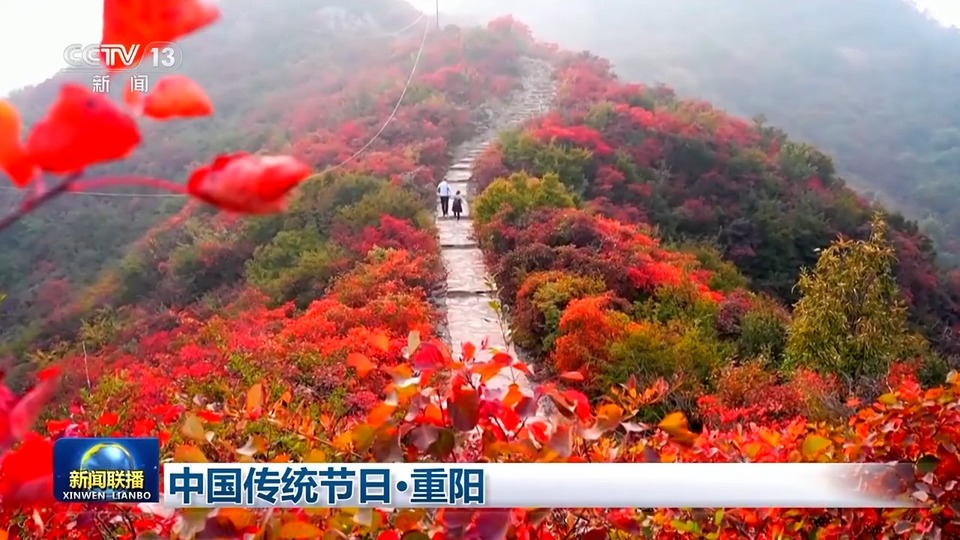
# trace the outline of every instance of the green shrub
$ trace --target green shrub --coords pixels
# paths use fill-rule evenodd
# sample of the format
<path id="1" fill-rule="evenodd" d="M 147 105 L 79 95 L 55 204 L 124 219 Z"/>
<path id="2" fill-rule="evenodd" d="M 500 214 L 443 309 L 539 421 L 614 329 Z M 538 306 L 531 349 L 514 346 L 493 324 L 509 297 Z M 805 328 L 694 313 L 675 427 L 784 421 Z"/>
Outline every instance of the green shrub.
<path id="1" fill-rule="evenodd" d="M 694 394 L 702 392 L 710 383 L 713 373 L 729 361 L 736 349 L 732 344 L 720 342 L 711 332 L 700 327 L 685 325 L 678 320 L 667 324 L 644 322 L 632 325 L 623 339 L 611 345 L 611 361 L 599 369 L 598 378 L 603 389 L 626 382 L 631 376 L 636 376 L 641 388 L 661 377 L 671 381 L 677 381 L 676 391 L 683 394 Z"/>
<path id="2" fill-rule="evenodd" d="M 548 271 L 531 274 L 524 281 L 520 288 L 512 314 L 513 332 L 512 336 L 515 343 L 536 353 L 549 351 L 558 336 L 559 322 L 564 309 L 572 299 L 603 293 L 606 289 L 605 281 L 596 277 L 587 277 L 560 271 Z"/>
<path id="3" fill-rule="evenodd" d="M 249 282 L 269 296 L 272 302 L 276 304 L 292 301 L 300 308 L 306 307 L 311 302 L 322 295 L 328 283 L 336 274 L 342 262 L 346 261 L 346 255 L 340 247 L 325 240 L 313 229 L 282 231 L 268 244 L 257 248 L 253 257 L 246 263 L 246 277 Z"/>
<path id="4" fill-rule="evenodd" d="M 538 210 L 549 208 L 569 208 L 576 207 L 577 203 L 575 198 L 560 181 L 559 176 L 554 173 L 545 174 L 542 179 L 521 172 L 513 174 L 509 177 L 495 180 L 474 202 L 472 210 L 474 219 L 480 224 L 487 223 L 500 212 L 506 212 L 511 218 Z"/>

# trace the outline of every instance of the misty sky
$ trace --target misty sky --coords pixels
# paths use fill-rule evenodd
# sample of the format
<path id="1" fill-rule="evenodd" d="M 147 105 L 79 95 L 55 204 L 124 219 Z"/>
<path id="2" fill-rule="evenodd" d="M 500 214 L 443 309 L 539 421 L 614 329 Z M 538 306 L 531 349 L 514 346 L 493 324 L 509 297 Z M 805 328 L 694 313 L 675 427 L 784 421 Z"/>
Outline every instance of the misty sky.
<path id="1" fill-rule="evenodd" d="M 94 43 L 99 41 L 101 29 L 102 0 L 4 0 L 0 6 L 0 48 L 6 52 L 0 72 L 0 96 L 5 95 L 11 90 L 43 81 L 64 67 L 63 51 L 66 46 L 75 43 Z M 960 26 L 960 0 L 915 0 L 919 5 L 945 24 Z M 469 5 L 480 0 L 440 0 L 442 11 L 459 12 L 470 12 Z M 424 11 L 433 12 L 437 0 L 409 0 L 411 4 Z"/>

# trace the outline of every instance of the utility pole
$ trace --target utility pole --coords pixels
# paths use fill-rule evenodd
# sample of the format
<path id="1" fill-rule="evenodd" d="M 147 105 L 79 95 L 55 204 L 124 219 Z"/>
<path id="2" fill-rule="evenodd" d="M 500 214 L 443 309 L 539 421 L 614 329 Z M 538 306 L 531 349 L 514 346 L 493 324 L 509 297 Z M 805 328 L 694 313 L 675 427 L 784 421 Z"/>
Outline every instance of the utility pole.
<path id="1" fill-rule="evenodd" d="M 436 3 L 436 27 L 439 31 L 440 26 L 439 7 L 439 0 L 436 0 L 435 5 Z"/>

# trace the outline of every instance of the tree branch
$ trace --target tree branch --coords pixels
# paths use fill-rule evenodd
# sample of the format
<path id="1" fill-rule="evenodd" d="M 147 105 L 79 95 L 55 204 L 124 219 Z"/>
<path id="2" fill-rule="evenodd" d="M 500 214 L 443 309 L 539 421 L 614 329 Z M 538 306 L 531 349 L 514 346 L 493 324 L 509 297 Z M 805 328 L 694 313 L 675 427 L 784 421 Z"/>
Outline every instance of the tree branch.
<path id="1" fill-rule="evenodd" d="M 68 176 L 52 188 L 43 192 L 36 196 L 31 196 L 25 197 L 19 208 L 6 216 L 0 220 L 0 232 L 8 228 L 25 216 L 39 207 L 67 191 L 73 184 L 77 180 L 81 177 L 82 171 Z"/>
<path id="2" fill-rule="evenodd" d="M 49 190 L 42 191 L 35 195 L 28 192 L 24 197 L 18 209 L 0 220 L 0 232 L 16 223 L 22 218 L 44 204 L 66 192 L 80 192 L 96 188 L 102 188 L 110 186 L 141 186 L 168 191 L 174 194 L 186 195 L 186 187 L 180 184 L 166 180 L 144 177 L 131 176 L 127 177 L 106 177 L 80 181 L 82 171 L 68 176 Z"/>

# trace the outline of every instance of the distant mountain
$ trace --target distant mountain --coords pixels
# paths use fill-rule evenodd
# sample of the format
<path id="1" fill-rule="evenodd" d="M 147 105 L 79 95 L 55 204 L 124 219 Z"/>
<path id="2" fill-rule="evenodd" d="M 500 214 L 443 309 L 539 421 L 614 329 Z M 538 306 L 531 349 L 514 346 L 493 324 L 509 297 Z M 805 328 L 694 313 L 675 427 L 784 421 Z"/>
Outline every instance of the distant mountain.
<path id="1" fill-rule="evenodd" d="M 849 182 L 865 194 L 892 204 L 920 222 L 923 229 L 934 238 L 944 257 L 956 262 L 960 249 L 960 109 L 960 30 L 943 26 L 904 0 L 872 0 L 781 2 L 749 0 L 719 4 L 710 0 L 611 0 L 601 3 L 574 0 L 555 7 L 541 0 L 493 2 L 446 2 L 445 10 L 482 19 L 512 11 L 529 24 L 537 36 L 568 47 L 588 49 L 612 60 L 623 79 L 665 83 L 686 96 L 706 99 L 743 117 L 762 115 L 797 138 L 809 140 L 831 153 Z"/>
<path id="2" fill-rule="evenodd" d="M 409 27 L 421 14 L 407 3 L 390 0 L 366 0 L 361 4 L 344 0 L 290 0 L 279 4 L 250 0 L 229 0 L 223 3 L 223 21 L 179 43 L 183 56 L 182 72 L 200 82 L 217 107 L 213 118 L 144 125 L 145 144 L 126 162 L 91 169 L 88 175 L 115 174 L 143 175 L 183 181 L 191 168 L 223 151 L 289 150 L 302 139 L 323 141 L 322 127 L 338 124 L 350 112 L 330 104 L 344 92 L 356 101 L 355 107 L 375 107 L 376 103 L 362 103 L 367 90 L 383 83 L 357 73 L 358 59 L 379 58 L 384 64 L 377 73 L 403 81 L 410 62 L 405 55 L 396 57 L 394 41 L 418 40 L 422 26 Z M 115 264 L 124 252 L 152 226 L 176 212 L 184 202 L 179 198 L 70 195 L 62 197 L 0 234 L 0 290 L 8 296 L 0 305 L 0 336 L 19 332 L 21 326 L 39 320 L 65 303 L 65 294 L 89 284 L 104 268 Z M 56 97 L 62 82 L 90 82 L 91 73 L 62 72 L 44 83 L 16 92 L 11 97 L 28 125 L 40 118 Z M 16 206 L 21 195 L 0 177 L 0 213 Z M 338 157 L 337 152 L 317 158 L 314 164 L 320 169 Z M 122 89 L 122 79 L 117 78 L 111 89 L 117 95 Z"/>

